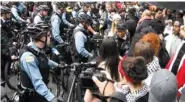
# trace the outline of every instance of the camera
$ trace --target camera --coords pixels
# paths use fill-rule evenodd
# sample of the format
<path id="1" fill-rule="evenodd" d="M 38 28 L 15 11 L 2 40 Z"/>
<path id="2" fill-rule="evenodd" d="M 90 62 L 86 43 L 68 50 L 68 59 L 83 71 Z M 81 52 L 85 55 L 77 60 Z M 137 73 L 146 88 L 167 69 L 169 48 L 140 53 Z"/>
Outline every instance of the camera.
<path id="1" fill-rule="evenodd" d="M 104 81 L 106 80 L 106 75 L 105 74 L 100 72 L 101 69 L 99 68 L 89 68 L 84 71 L 82 71 L 79 77 L 80 77 L 80 82 L 81 88 L 89 89 L 94 90 L 98 89 L 98 87 L 97 87 L 92 79 L 92 76 L 95 76 L 99 79 L 97 80 Z"/>
<path id="2" fill-rule="evenodd" d="M 95 35 L 95 37 L 94 35 L 92 39 L 91 37 L 91 40 L 94 44 L 95 49 L 96 48 L 100 48 L 101 44 L 103 40 L 103 36 L 99 35 Z"/>

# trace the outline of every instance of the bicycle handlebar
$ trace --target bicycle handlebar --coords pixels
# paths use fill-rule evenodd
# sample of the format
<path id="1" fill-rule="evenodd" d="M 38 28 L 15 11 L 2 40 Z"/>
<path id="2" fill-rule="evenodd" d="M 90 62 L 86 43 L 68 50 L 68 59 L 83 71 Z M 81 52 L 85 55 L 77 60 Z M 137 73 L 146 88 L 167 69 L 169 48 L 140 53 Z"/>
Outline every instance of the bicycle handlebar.
<path id="1" fill-rule="evenodd" d="M 71 68 L 71 72 L 72 71 L 76 70 L 73 68 L 78 67 L 95 67 L 97 64 L 97 62 L 89 62 L 85 63 L 73 63 L 69 65 L 67 65 L 67 64 L 61 67 L 60 68 L 60 69 L 64 69 Z"/>

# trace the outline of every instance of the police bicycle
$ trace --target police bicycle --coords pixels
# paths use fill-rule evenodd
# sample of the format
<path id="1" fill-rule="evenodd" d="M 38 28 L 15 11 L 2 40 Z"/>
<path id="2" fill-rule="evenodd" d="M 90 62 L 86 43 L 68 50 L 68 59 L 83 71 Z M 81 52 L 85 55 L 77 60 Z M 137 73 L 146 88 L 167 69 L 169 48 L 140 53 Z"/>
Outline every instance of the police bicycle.
<path id="1" fill-rule="evenodd" d="M 97 63 L 95 62 L 89 62 L 85 63 L 73 63 L 69 65 L 67 65 L 67 64 L 62 67 L 59 68 L 62 70 L 67 70 L 70 75 L 67 79 L 68 79 L 68 81 L 64 83 L 67 83 L 66 87 L 68 88 L 62 92 L 59 97 L 62 97 L 63 98 L 65 102 L 83 102 L 83 98 L 82 98 L 84 93 L 83 92 L 81 89 L 82 88 L 81 85 L 83 86 L 82 83 L 82 79 L 81 81 L 82 77 L 80 77 L 84 75 L 83 71 L 84 73 L 84 71 L 89 68 L 93 68 L 97 66 Z M 62 81 L 61 79 L 60 81 Z"/>

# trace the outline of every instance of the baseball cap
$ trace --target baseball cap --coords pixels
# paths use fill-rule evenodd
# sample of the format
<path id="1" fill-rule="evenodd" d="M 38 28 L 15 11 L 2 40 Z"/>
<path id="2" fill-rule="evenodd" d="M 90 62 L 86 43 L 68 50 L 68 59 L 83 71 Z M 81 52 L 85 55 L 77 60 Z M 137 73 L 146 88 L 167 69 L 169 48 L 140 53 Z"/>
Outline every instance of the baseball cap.
<path id="1" fill-rule="evenodd" d="M 178 91 L 177 87 L 177 83 L 176 76 L 171 72 L 165 69 L 162 69 L 158 71 L 154 73 L 154 74 L 151 81 L 149 94 L 149 98 L 148 102 L 176 102 L 177 93 Z"/>

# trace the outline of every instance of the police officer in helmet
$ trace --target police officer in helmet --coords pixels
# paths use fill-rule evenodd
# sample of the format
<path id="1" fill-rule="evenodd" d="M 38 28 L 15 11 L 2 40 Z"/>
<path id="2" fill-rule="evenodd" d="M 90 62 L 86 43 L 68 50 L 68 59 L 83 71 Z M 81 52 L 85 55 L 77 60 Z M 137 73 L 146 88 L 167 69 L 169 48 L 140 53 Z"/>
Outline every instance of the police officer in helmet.
<path id="1" fill-rule="evenodd" d="M 12 57 L 17 57 L 12 55 L 14 54 L 12 53 L 13 51 L 8 50 L 11 48 L 12 48 L 14 42 L 13 35 L 11 31 L 13 30 L 12 27 L 12 22 L 11 17 L 12 19 L 10 8 L 6 6 L 0 6 L 1 13 L 0 18 L 1 36 L 1 78 L 2 80 L 6 79 L 4 77 L 4 71 L 5 65 L 7 61 L 12 61 L 10 60 L 14 58 Z"/>
<path id="2" fill-rule="evenodd" d="M 92 58 L 93 56 L 93 54 L 89 52 L 93 49 L 91 49 L 91 45 L 88 32 L 88 27 L 91 23 L 92 21 L 91 17 L 86 14 L 82 14 L 78 16 L 78 20 L 79 22 L 78 26 L 74 29 L 73 35 L 74 33 L 73 37 L 74 36 L 73 44 L 74 52 L 73 50 L 74 54 L 75 59 L 74 57 L 74 59 L 78 62 L 87 62 L 88 60 L 88 58 Z"/>
<path id="3" fill-rule="evenodd" d="M 46 22 L 46 18 L 48 15 L 49 7 L 46 5 L 40 5 L 37 9 L 38 13 L 37 14 L 34 18 L 34 22 L 33 20 L 34 24 L 36 24 L 42 22 Z"/>
<path id="4" fill-rule="evenodd" d="M 81 10 L 80 9 L 77 15 L 77 20 L 81 14 L 86 14 L 90 16 L 90 18 L 91 16 L 92 18 L 91 13 L 89 10 L 91 2 L 83 2 L 83 4 Z M 94 30 L 90 24 L 88 27 L 88 30 L 92 33 L 90 34 L 97 35 L 100 34 Z"/>
<path id="5" fill-rule="evenodd" d="M 24 90 L 26 90 L 23 94 L 21 98 L 20 97 L 20 102 L 57 102 L 57 99 L 51 91 L 47 88 L 49 73 L 49 69 L 57 68 L 61 66 L 61 65 L 47 58 L 47 57 L 43 52 L 44 47 L 50 45 L 50 38 L 51 36 L 49 32 L 48 34 L 49 27 L 47 24 L 43 23 L 38 23 L 40 24 L 31 24 L 28 28 L 28 32 L 31 38 L 32 38 L 32 42 L 31 42 L 21 51 L 20 56 L 20 62 L 21 74 L 20 72 L 21 80 L 21 85 Z"/>
<path id="6" fill-rule="evenodd" d="M 12 18 L 10 8 L 6 6 L 1 6 L 0 4 L 1 14 L 0 18 L 1 22 L 1 27 L 4 31 L 5 29 L 5 32 L 10 32 L 10 28 L 12 25 L 11 26 L 12 20 L 11 21 Z"/>
<path id="7" fill-rule="evenodd" d="M 24 17 L 20 16 L 23 14 L 24 10 L 23 4 L 20 2 L 14 1 L 16 2 L 10 2 L 11 6 L 12 4 L 11 11 L 13 20 L 17 22 L 27 23 L 27 21 L 22 18 Z"/>
<path id="8" fill-rule="evenodd" d="M 63 35 L 64 29 L 64 24 L 62 18 L 63 11 L 64 13 L 65 11 L 66 4 L 62 2 L 58 2 L 55 4 L 56 6 L 55 10 L 56 9 L 53 14 L 51 18 L 52 33 L 52 37 L 54 41 L 54 45 L 62 44 L 63 45 L 67 44 L 66 41 L 65 43 L 61 36 Z"/>

